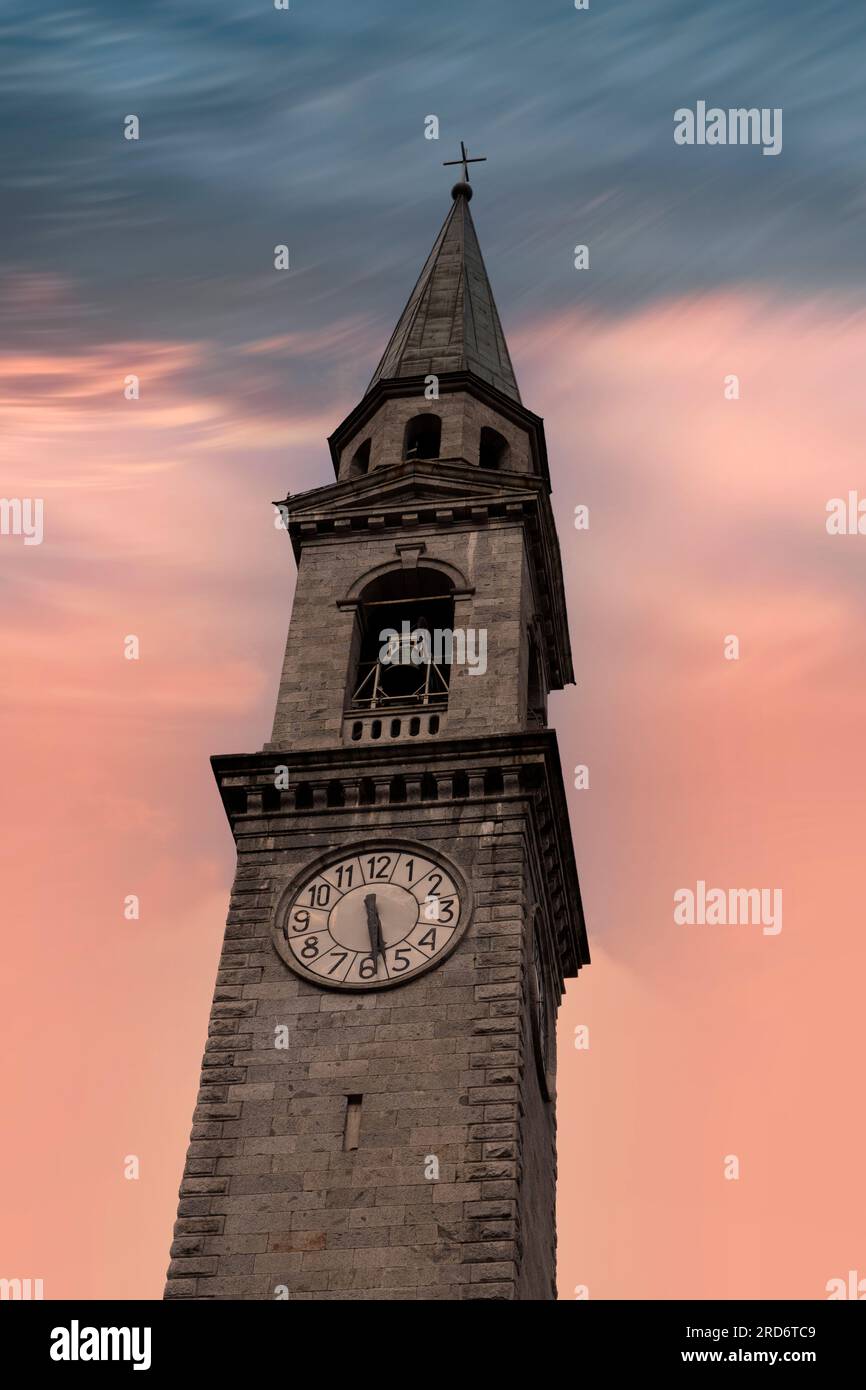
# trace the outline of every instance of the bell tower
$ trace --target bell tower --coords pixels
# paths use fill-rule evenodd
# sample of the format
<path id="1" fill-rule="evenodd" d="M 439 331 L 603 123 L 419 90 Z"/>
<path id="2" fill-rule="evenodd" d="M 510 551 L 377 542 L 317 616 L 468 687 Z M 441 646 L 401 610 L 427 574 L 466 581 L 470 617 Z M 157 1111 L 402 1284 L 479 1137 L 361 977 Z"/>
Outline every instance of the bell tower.
<path id="1" fill-rule="evenodd" d="M 299 570 L 271 740 L 260 753 L 217 756 L 212 765 L 237 848 L 237 866 L 175 1231 L 165 1297 L 201 1299 L 555 1299 L 555 1022 L 564 984 L 589 958 L 555 732 L 547 724 L 547 693 L 574 680 L 542 420 L 523 405 L 470 213 L 466 169 L 443 226 L 363 398 L 328 441 L 337 481 L 278 503 Z"/>

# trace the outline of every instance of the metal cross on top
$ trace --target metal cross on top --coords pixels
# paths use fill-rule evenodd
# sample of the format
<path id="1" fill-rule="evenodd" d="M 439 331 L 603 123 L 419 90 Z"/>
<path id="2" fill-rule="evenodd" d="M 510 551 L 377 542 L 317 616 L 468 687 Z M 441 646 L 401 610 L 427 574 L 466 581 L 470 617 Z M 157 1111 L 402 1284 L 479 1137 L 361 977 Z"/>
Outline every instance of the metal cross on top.
<path id="1" fill-rule="evenodd" d="M 470 158 L 468 151 L 462 139 L 460 143 L 461 149 L 461 158 L 453 161 L 443 161 L 443 166 L 448 166 L 462 164 L 464 181 L 469 183 L 469 175 L 468 164 L 475 162 L 486 162 L 487 157 L 480 157 Z"/>

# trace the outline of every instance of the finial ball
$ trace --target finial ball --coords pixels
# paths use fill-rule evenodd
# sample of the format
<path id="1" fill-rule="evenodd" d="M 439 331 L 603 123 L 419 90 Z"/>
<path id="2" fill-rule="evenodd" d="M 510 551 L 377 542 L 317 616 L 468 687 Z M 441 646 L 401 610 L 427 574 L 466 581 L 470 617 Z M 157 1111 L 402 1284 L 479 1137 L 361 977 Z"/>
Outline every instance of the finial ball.
<path id="1" fill-rule="evenodd" d="M 455 201 L 460 197 L 465 197 L 468 202 L 473 197 L 473 190 L 471 185 L 465 181 L 460 181 L 454 185 L 451 191 L 452 197 Z"/>

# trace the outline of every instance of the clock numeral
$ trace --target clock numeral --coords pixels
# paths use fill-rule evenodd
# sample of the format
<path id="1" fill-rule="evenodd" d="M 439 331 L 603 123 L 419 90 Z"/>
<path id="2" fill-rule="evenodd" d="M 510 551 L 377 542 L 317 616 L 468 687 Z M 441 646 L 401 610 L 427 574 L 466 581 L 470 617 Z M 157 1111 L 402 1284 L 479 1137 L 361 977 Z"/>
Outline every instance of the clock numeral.
<path id="1" fill-rule="evenodd" d="M 367 863 L 368 881 L 387 881 L 392 863 L 392 856 L 385 854 L 368 856 Z"/>
<path id="2" fill-rule="evenodd" d="M 390 882 L 399 883 L 411 888 L 414 882 L 421 879 L 433 869 L 432 863 L 414 854 L 402 854 L 397 857 L 397 862 Z"/>
<path id="3" fill-rule="evenodd" d="M 293 930 L 298 931 L 302 931 L 308 927 L 310 922 L 310 912 L 305 909 L 297 909 L 291 914 L 290 923 Z"/>
<path id="4" fill-rule="evenodd" d="M 358 971 L 359 977 L 363 980 L 375 978 L 377 974 L 377 966 L 376 959 L 371 955 L 367 955 L 361 958 Z"/>
<path id="5" fill-rule="evenodd" d="M 342 889 L 352 887 L 354 871 L 354 864 L 340 865 L 336 870 L 336 874 L 338 882 L 337 886 Z"/>
<path id="6" fill-rule="evenodd" d="M 334 965 L 326 972 L 331 976 L 348 957 L 349 953 L 345 952 L 339 953 L 335 952 L 331 953 L 336 957 Z M 330 955 L 327 959 L 331 959 Z"/>
<path id="7" fill-rule="evenodd" d="M 318 939 L 313 936 L 308 936 L 299 954 L 305 959 L 315 959 L 319 954 L 319 950 Z"/>
<path id="8" fill-rule="evenodd" d="M 436 929 L 432 928 L 421 937 L 417 943 L 419 947 L 427 947 L 432 951 L 436 951 Z"/>
<path id="9" fill-rule="evenodd" d="M 309 903 L 311 907 L 326 908 L 329 904 L 332 890 L 331 885 L 321 882 L 312 885 L 305 891 L 309 898 Z"/>
<path id="10" fill-rule="evenodd" d="M 453 880 L 437 869 L 423 874 L 412 885 L 409 890 L 420 904 L 422 921 L 437 921 L 438 905 L 452 899 L 457 903 L 457 910 L 459 914 L 459 896 L 457 888 Z"/>
<path id="11" fill-rule="evenodd" d="M 399 949 L 395 951 L 393 960 L 391 964 L 391 972 L 397 974 L 402 973 L 409 968 L 411 962 L 408 953 L 405 949 Z"/>

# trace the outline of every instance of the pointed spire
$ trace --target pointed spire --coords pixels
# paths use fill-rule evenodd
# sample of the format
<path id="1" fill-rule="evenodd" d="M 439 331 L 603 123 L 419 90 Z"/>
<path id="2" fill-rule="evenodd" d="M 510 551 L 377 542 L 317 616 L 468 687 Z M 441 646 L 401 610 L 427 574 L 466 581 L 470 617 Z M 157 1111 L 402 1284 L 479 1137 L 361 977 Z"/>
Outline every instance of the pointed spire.
<path id="1" fill-rule="evenodd" d="M 420 276 L 367 390 L 385 380 L 468 371 L 520 403 L 519 391 L 468 204 L 473 191 L 468 183 L 460 182 L 452 190 L 453 203 Z"/>

